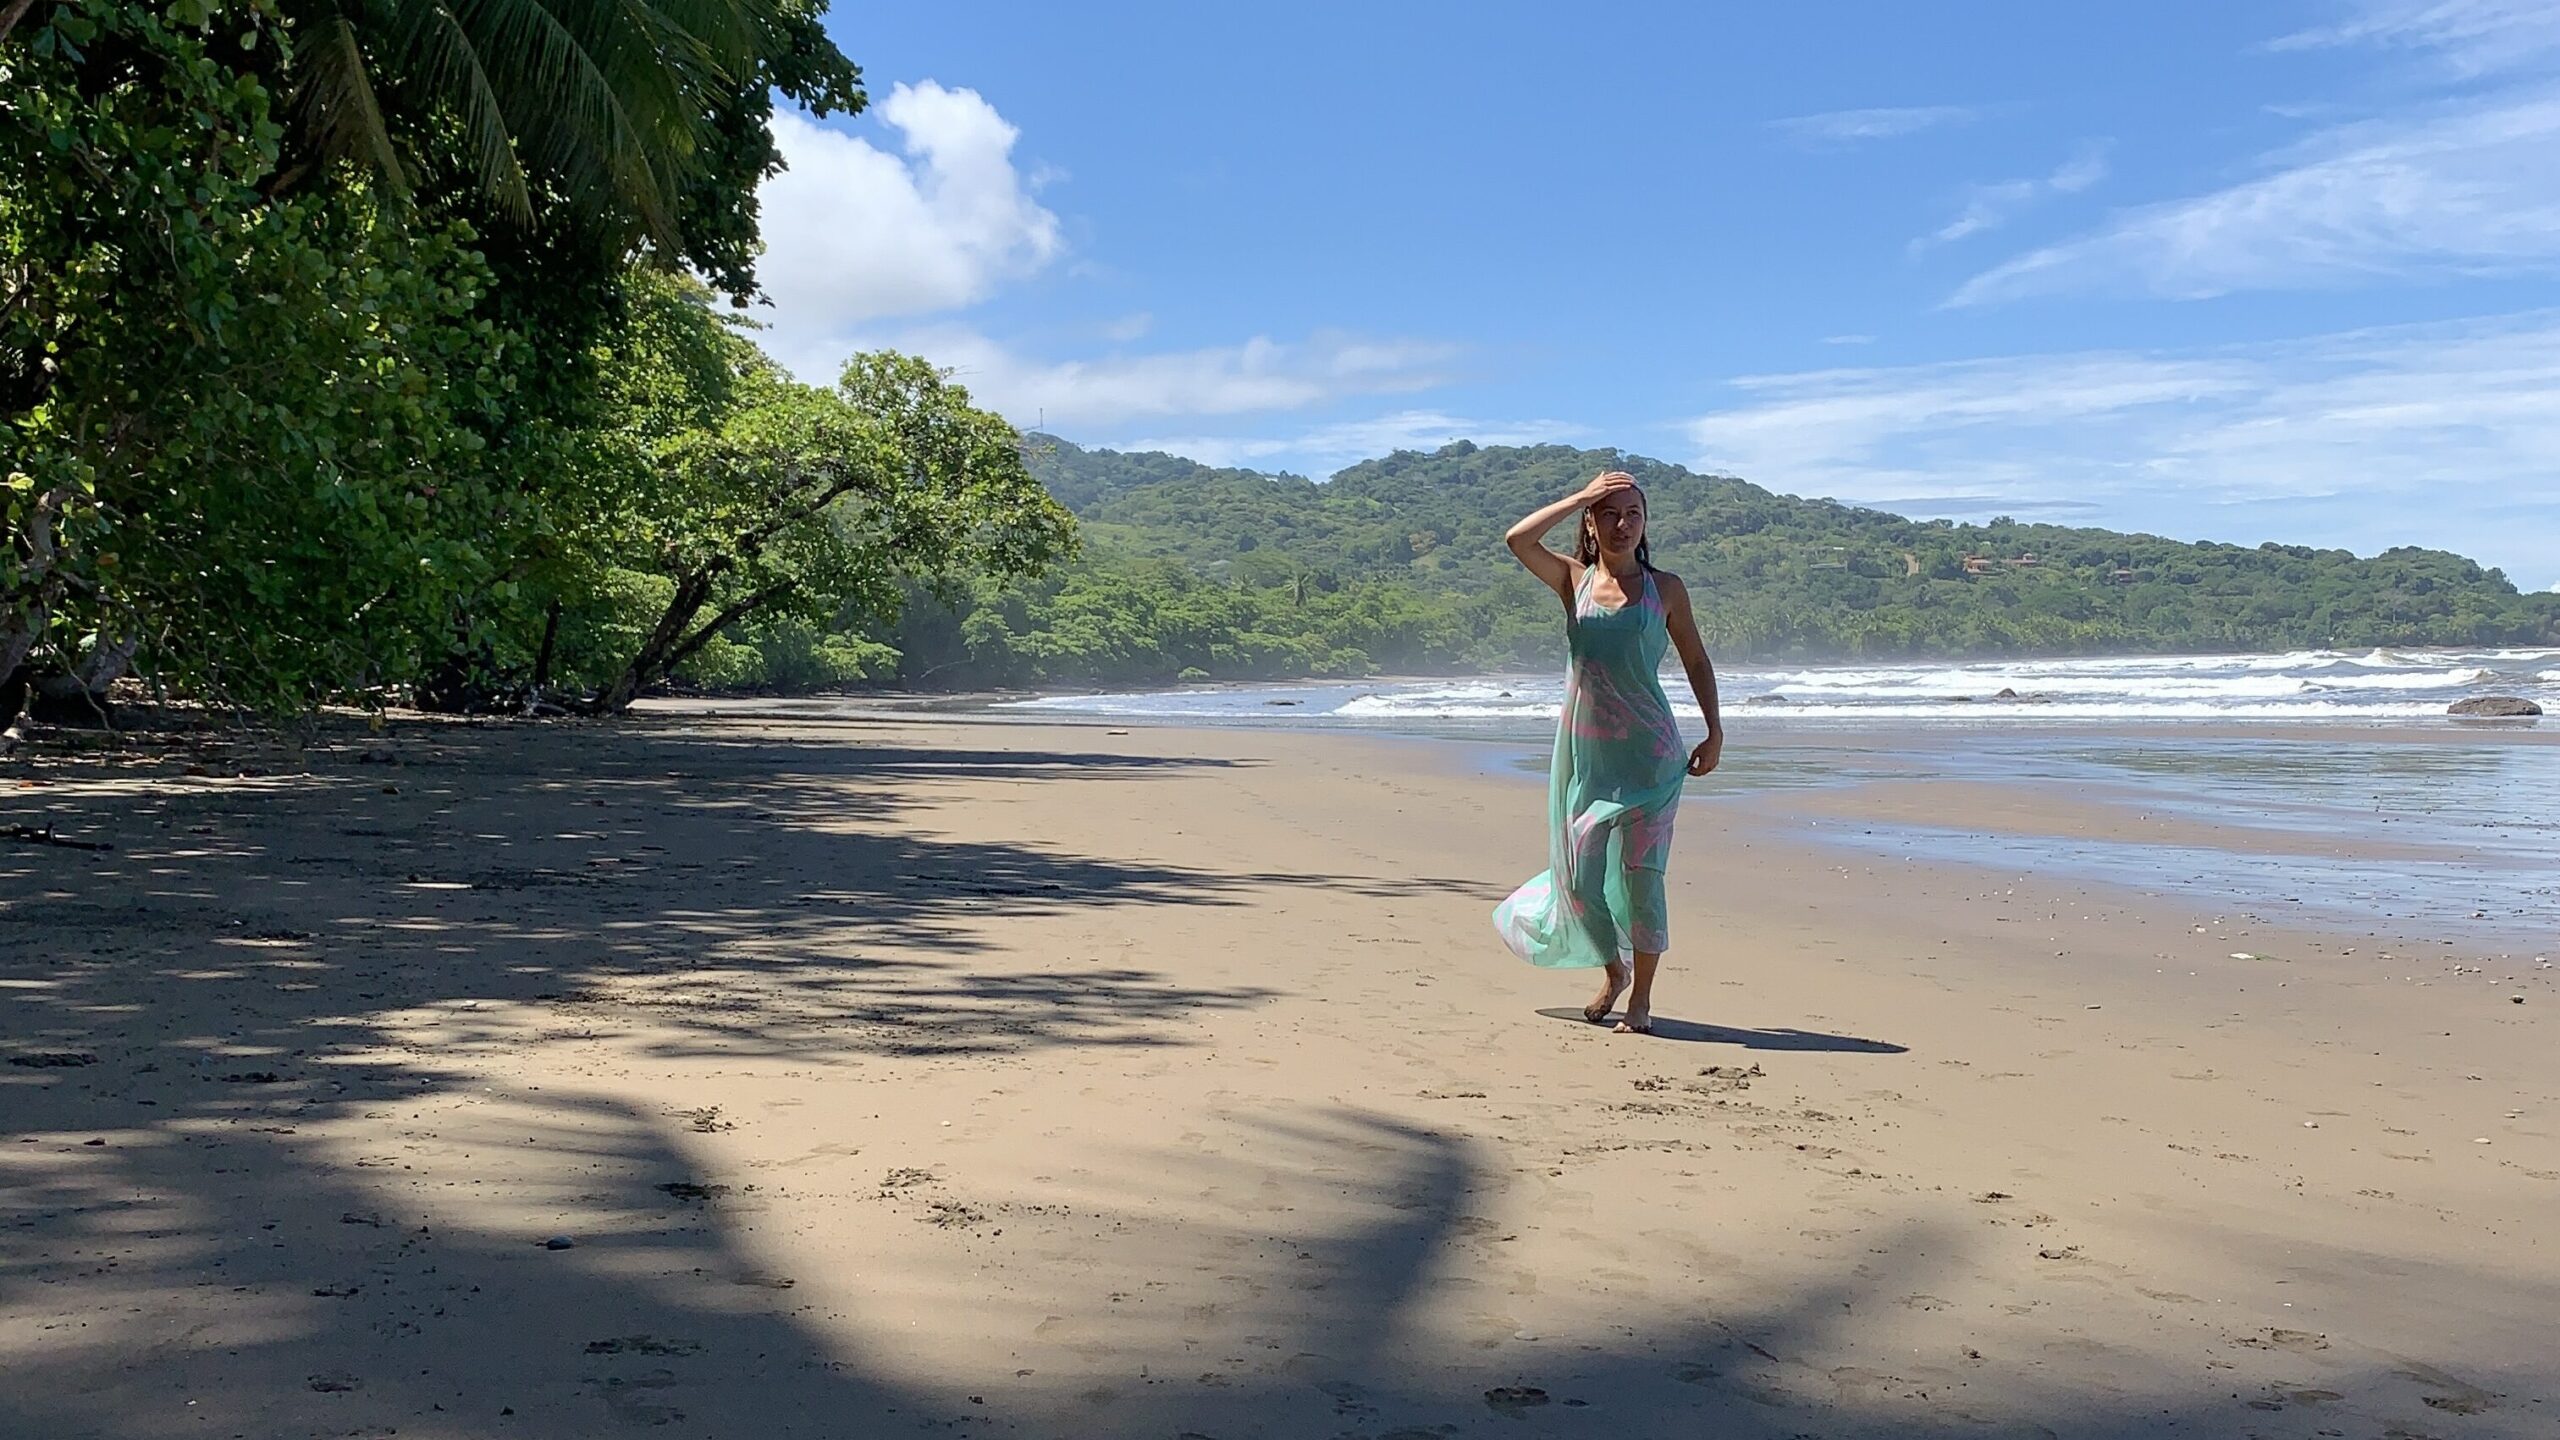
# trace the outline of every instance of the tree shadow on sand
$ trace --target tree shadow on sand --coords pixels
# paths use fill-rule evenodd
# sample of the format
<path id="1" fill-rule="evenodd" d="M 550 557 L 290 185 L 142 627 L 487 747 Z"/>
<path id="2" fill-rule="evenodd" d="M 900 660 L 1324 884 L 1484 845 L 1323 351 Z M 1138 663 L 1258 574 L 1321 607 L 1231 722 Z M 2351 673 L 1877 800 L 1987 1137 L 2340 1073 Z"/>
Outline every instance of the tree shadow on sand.
<path id="1" fill-rule="evenodd" d="M 367 738 L 313 748 L 303 773 L 204 778 L 102 760 L 53 766 L 8 809 L 116 845 L 112 852 L 0 849 L 0 980 L 11 992 L 0 1049 L 99 1054 L 130 1075 L 275 1069 L 282 1084 L 383 1037 L 375 1016 L 425 1010 L 439 1013 L 439 1049 L 521 1042 L 521 1033 L 486 1023 L 499 1011 L 535 1007 L 566 1031 L 638 1016 L 674 1032 L 667 1051 L 811 1057 L 1015 1052 L 1047 1045 L 1189 1044 L 1181 1016 L 1260 1003 L 1265 988 L 1199 986 L 1110 955 L 1070 956 L 1073 966 L 1010 967 L 988 957 L 989 923 L 1030 916 L 1236 906 L 1278 887 L 1380 899 L 1429 892 L 1434 882 L 1313 873 L 1258 873 L 1074 854 L 1029 836 L 960 839 L 936 833 L 926 812 L 937 781 L 1122 785 L 1232 762 L 1066 752 L 865 748 L 733 735 L 617 734 L 606 747 L 575 728 L 525 732 L 423 726 L 394 736 L 396 764 Z"/>
<path id="2" fill-rule="evenodd" d="M 913 1434 L 1102 1437 L 1800 1436 L 1845 1437 L 2377 1435 L 2495 1437 L 2548 1433 L 2548 1376 L 2421 1366 L 2348 1346 L 2224 1350 L 2181 1385 L 2060 1368 L 2068 1352 L 1967 1354 L 1965 1321 L 1920 1355 L 1868 1327 L 1968 1258 L 1968 1235 L 1914 1223 L 1880 1224 L 1861 1264 L 1747 1303 L 1703 1272 L 1687 1301 L 1623 1310 L 1589 1335 L 1451 1334 L 1447 1317 L 1520 1276 L 1485 1206 L 1527 1159 L 1507 1145 L 1353 1110 L 1266 1104 L 1216 1156 L 1116 1116 L 1091 1166 L 1119 1184 L 1060 1222 L 1048 1188 L 888 1187 L 818 1221 L 849 1234 L 893 1225 L 945 1248 L 914 1274 L 795 1259 L 822 1239 L 773 1224 L 782 1201 L 749 1176 L 716 1174 L 687 1121 L 588 1093 L 504 1089 L 478 1053 L 643 1017 L 669 1050 L 830 1062 L 1186 1043 L 1181 1017 L 1267 998 L 1111 961 L 1063 972 L 1003 967 L 977 934 L 986 920 L 1082 911 L 1136 919 L 1295 886 L 1393 898 L 1417 883 L 1319 874 L 1252 874 L 1063 854 L 1032 837 L 953 839 L 930 828 L 938 780 L 1134 784 L 1198 763 L 1096 754 L 918 751 L 645 733 L 591 754 L 574 726 L 528 737 L 458 728 L 393 733 L 396 764 L 363 764 L 364 736 L 315 751 L 308 773 L 184 778 L 101 762 L 55 769 L 2 813 L 113 841 L 114 852 L 0 851 L 0 1437 L 87 1440 L 214 1436 L 867 1437 Z M 993 1339 L 982 1353 L 896 1350 L 903 1321 L 934 1320 Z M 2504 1313 L 2552 1313 L 2560 1300 L 2488 1273 L 2464 1281 Z M 448 1105 L 430 1135 L 379 1123 L 397 1101 Z M 1041 1237 L 1106 1257 L 1080 1269 L 1012 1248 Z M 576 905 L 530 919 L 521 890 L 574 890 Z M 1709 1213 L 1646 1218 L 1744 1246 Z M 676 893 L 625 877 L 679 869 Z"/>
<path id="3" fill-rule="evenodd" d="M 11 1223 L 0 1243 L 0 1311 L 76 1291 L 87 1305 L 57 1332 L 6 1331 L 0 1435 L 57 1437 L 394 1435 L 866 1437 L 915 1433 L 1404 1439 L 1427 1436 L 2056 1437 L 2066 1440 L 2349 1434 L 2515 1436 L 2546 1433 L 2534 1375 L 2450 1374 L 2282 1333 L 2184 1391 L 2087 1381 L 2046 1353 L 2004 1351 L 1953 1324 L 1923 1353 L 1868 1329 L 1897 1297 L 1937 1286 L 1969 1259 L 1962 1234 L 1912 1223 L 1877 1234 L 1868 1265 L 1803 1280 L 1780 1304 L 1722 1304 L 1709 1289 L 1673 1312 L 1622 1311 L 1598 1334 L 1468 1339 L 1446 1333 L 1448 1287 L 1499 1284 L 1501 1236 L 1473 1211 L 1503 1157 L 1480 1143 L 1349 1110 L 1286 1111 L 1265 1119 L 1242 1152 L 1217 1158 L 1140 1145 L 1110 1158 L 1133 1200 L 1088 1214 L 1141 1268 L 1089 1277 L 1094 1294 L 1042 1291 L 1041 1271 L 1009 1268 L 1005 1224 L 1050 1197 L 966 1194 L 980 1221 L 929 1274 L 794 1274 L 788 1246 L 749 1236 L 764 1209 L 753 1187 L 693 1184 L 703 1173 L 670 1126 L 602 1100 L 504 1095 L 486 1133 L 514 1136 L 492 1167 L 548 1163 L 556 1196 L 589 1217 L 572 1248 L 546 1249 L 539 1226 L 495 1227 L 466 1203 L 303 1136 L 263 1102 L 241 1106 L 222 1128 L 148 1128 L 94 1148 L 51 1139 L 11 1156 Z M 1334 1198 L 1322 1218 L 1252 1222 L 1135 1202 L 1140 1194 L 1249 1193 L 1309 1182 Z M 949 1310 L 1010 1347 L 935 1356 L 929 1368 L 878 1348 L 907 1315 Z M 856 1226 L 935 1224 L 949 1210 L 885 1191 L 843 1218 Z"/>

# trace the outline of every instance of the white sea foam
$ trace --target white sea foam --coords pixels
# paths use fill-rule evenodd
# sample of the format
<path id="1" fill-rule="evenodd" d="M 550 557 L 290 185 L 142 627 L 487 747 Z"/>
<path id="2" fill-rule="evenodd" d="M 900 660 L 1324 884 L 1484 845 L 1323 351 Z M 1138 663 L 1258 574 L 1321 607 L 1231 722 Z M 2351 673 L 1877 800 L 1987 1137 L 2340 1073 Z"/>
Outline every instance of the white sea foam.
<path id="1" fill-rule="evenodd" d="M 2435 715 L 2466 695 L 2519 690 L 2550 698 L 2560 681 L 2560 650 L 2545 648 L 2466 652 L 2437 648 L 2396 651 L 2301 650 L 2278 655 L 2068 657 L 1980 662 L 1866 662 L 1827 666 L 1729 667 L 1721 675 L 1725 707 L 1757 724 L 1864 719 L 1978 724 L 2075 720 L 2402 720 Z M 1551 675 L 1401 683 L 1327 682 L 1040 698 L 1020 708 L 1232 723 L 1450 727 L 1527 732 L 1552 721 L 1562 693 L 1561 679 Z M 1695 723 L 1677 668 L 1663 675 L 1665 687 Z"/>
<path id="2" fill-rule="evenodd" d="M 2223 705 L 2200 701 L 2156 701 L 1950 704 L 1946 702 L 1811 703 L 1745 707 L 1741 712 L 1754 725 L 1763 721 L 1912 719 L 1989 723 L 2023 720 L 2284 719 L 2394 719 L 2443 714 L 2443 705 L 2427 702 L 2342 703 L 2327 701 Z M 1505 706 L 1497 709 L 1441 704 L 1404 704 L 1387 696 L 1345 704 L 1335 715 L 1360 718 L 1453 721 L 1532 717 L 1553 719 L 1559 704 Z M 1702 722 L 1702 713 L 1691 703 L 1674 701 L 1673 711 L 1685 721 Z"/>

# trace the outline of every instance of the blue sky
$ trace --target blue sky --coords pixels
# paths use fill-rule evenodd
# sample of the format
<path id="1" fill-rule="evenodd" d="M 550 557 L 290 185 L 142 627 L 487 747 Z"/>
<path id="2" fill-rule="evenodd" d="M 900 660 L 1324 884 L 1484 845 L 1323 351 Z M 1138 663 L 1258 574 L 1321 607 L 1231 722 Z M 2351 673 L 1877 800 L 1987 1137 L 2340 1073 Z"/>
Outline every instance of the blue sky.
<path id="1" fill-rule="evenodd" d="M 871 82 L 863 117 L 779 122 L 791 170 L 766 187 L 768 346 L 808 379 L 826 378 L 851 350 L 894 345 L 949 365 L 987 404 L 1075 440 L 1316 475 L 1400 446 L 1551 441 L 1622 449 L 1919 516 L 2032 518 L 2236 541 L 2460 549 L 2532 588 L 2560 586 L 2560 5 L 2548 0 L 2286 0 L 2128 4 L 1167 4 L 848 6 L 829 25 Z"/>

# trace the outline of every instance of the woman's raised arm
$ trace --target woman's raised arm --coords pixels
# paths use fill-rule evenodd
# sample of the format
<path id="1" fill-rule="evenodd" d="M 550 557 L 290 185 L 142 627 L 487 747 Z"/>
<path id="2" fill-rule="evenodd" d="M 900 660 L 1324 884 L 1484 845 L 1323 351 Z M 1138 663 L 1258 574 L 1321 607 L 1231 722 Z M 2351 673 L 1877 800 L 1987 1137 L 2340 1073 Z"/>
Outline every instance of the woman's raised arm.
<path id="1" fill-rule="evenodd" d="M 1633 478 L 1625 472 L 1613 471 L 1599 474 L 1580 491 L 1537 510 L 1513 525 L 1506 534 L 1505 543 L 1519 561 L 1569 605 L 1577 579 L 1577 562 L 1546 547 L 1544 537 L 1558 522 L 1583 510 L 1610 493 L 1633 486 Z"/>

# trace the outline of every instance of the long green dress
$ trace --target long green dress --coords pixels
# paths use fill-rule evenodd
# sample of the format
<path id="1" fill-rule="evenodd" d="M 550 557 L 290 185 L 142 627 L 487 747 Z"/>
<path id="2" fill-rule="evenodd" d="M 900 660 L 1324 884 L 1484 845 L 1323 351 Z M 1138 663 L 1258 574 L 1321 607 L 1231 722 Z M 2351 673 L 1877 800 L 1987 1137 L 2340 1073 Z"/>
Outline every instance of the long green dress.
<path id="1" fill-rule="evenodd" d="M 1543 967 L 1595 967 L 1669 946 L 1662 879 L 1686 772 L 1686 750 L 1657 672 L 1669 644 L 1662 601 L 1650 569 L 1643 572 L 1641 592 L 1614 609 L 1599 606 L 1591 596 L 1599 566 L 1592 565 L 1578 582 L 1568 619 L 1569 663 L 1550 779 L 1550 867 L 1500 903 L 1492 919 L 1504 942 L 1525 961 Z"/>

